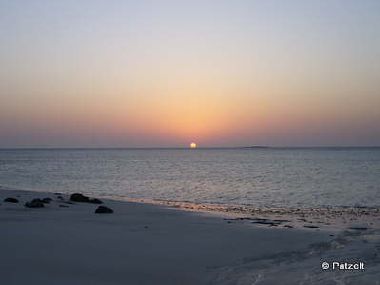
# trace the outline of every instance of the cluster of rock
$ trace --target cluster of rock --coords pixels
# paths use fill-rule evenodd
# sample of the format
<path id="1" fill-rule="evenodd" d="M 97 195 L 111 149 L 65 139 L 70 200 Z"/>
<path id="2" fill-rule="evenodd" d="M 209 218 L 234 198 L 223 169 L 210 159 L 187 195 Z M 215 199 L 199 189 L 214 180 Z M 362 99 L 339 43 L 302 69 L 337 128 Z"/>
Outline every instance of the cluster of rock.
<path id="1" fill-rule="evenodd" d="M 91 198 L 82 194 L 78 193 L 75 193 L 70 196 L 70 201 L 64 201 L 64 199 L 60 194 L 57 198 L 62 201 L 63 201 L 68 204 L 74 204 L 73 202 L 87 203 L 94 204 L 102 204 L 104 203 L 100 200 L 96 198 Z M 53 199 L 48 197 L 42 199 L 38 198 L 32 199 L 32 200 L 25 203 L 24 206 L 28 208 L 41 208 L 45 207 L 45 204 L 49 204 L 52 200 Z M 98 206 L 94 213 L 98 214 L 109 213 L 113 213 L 112 209 L 105 206 Z M 4 202 L 11 203 L 19 203 L 18 199 L 12 197 L 8 197 L 3 200 Z M 61 205 L 60 203 L 59 207 L 69 207 L 66 205 Z"/>
<path id="2" fill-rule="evenodd" d="M 30 201 L 25 203 L 25 207 L 30 208 L 43 208 L 44 206 L 44 204 L 49 204 L 52 200 L 51 198 L 47 197 L 48 198 L 39 199 L 41 198 L 36 198 Z"/>
<path id="3" fill-rule="evenodd" d="M 87 203 L 98 204 L 102 204 L 104 203 L 100 200 L 96 198 L 91 198 L 79 193 L 75 193 L 70 196 L 70 201 L 77 202 Z M 99 206 L 95 211 L 95 213 L 99 214 L 106 213 L 113 213 L 113 211 L 112 209 L 105 206 Z"/>

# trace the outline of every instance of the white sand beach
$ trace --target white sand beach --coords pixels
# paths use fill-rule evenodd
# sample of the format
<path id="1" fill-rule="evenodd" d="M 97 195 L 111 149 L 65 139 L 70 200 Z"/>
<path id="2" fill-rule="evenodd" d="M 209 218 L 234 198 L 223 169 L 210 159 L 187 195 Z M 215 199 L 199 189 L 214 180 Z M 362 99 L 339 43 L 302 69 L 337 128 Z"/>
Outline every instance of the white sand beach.
<path id="1" fill-rule="evenodd" d="M 266 226 L 254 224 L 248 221 L 227 219 L 222 214 L 209 214 L 202 212 L 191 212 L 163 206 L 140 203 L 103 200 L 104 204 L 115 211 L 111 214 L 94 214 L 98 205 L 87 203 L 67 203 L 69 196 L 62 194 L 63 201 L 58 194 L 12 190 L 0 190 L 0 265 L 1 284 L 11 285 L 20 284 L 64 284 L 79 285 L 145 284 L 367 284 L 380 284 L 380 252 L 378 228 L 330 230 Z M 322 261 L 330 262 L 364 262 L 366 270 L 321 270 Z M 53 200 L 42 208 L 25 208 L 24 203 L 32 199 L 49 197 Z M 18 199 L 18 203 L 3 202 L 8 196 Z"/>

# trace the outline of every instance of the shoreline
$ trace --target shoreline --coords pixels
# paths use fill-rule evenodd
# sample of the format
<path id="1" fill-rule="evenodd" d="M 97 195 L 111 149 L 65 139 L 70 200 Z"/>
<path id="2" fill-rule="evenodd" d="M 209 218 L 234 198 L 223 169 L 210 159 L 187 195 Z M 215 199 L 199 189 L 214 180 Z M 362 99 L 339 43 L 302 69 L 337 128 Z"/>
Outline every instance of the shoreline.
<path id="1" fill-rule="evenodd" d="M 113 214 L 95 214 L 96 204 L 70 202 L 68 194 L 59 194 L 8 189 L 0 191 L 0 219 L 1 241 L 0 256 L 2 280 L 7 284 L 68 284 L 223 284 L 279 284 L 295 284 L 299 283 L 322 284 L 335 280 L 349 284 L 364 284 L 380 278 L 379 231 L 373 228 L 340 230 L 275 226 L 268 224 L 253 223 L 252 219 L 224 217 L 199 211 L 192 212 L 172 207 L 132 202 L 125 202 L 105 199 L 103 204 L 115 210 Z M 365 261 L 366 271 L 339 272 L 321 269 L 321 261 L 351 261 Z M 24 203 L 34 198 L 48 197 L 53 200 L 42 209 L 29 209 L 24 207 Z M 15 195 L 19 203 L 5 203 L 2 199 Z M 63 200 L 56 198 L 63 195 Z"/>
<path id="2" fill-rule="evenodd" d="M 380 229 L 380 208 L 376 207 L 352 207 L 348 206 L 334 207 L 296 208 L 256 207 L 248 205 L 233 205 L 206 203 L 200 203 L 154 199 L 125 199 L 125 201 L 165 206 L 187 211 L 201 212 L 219 215 L 229 220 L 254 221 L 258 219 L 267 220 L 268 224 L 272 226 L 281 226 L 289 228 L 312 228 L 338 231 L 358 227 L 358 222 L 363 229 L 363 227 L 376 229 Z M 276 219 L 280 219 L 282 219 L 282 223 L 276 223 Z M 267 224 L 265 222 L 257 224 Z M 271 223 L 274 219 L 275 223 Z"/>
<path id="3" fill-rule="evenodd" d="M 260 226 L 283 227 L 287 228 L 310 229 L 324 230 L 337 232 L 349 229 L 362 228 L 380 230 L 380 207 L 352 206 L 345 206 L 311 207 L 313 208 L 300 207 L 296 208 L 292 207 L 287 208 L 271 207 L 256 207 L 252 205 L 240 205 L 216 203 L 207 203 L 158 199 L 119 197 L 105 195 L 95 196 L 102 199 L 120 202 L 128 202 L 145 204 L 172 208 L 185 211 L 203 213 L 214 216 L 221 217 L 231 222 L 236 221 L 254 223 Z M 15 191 L 54 194 L 54 192 L 18 189 L 0 185 L 0 191 Z M 66 193 L 59 193 L 65 195 L 69 195 Z"/>

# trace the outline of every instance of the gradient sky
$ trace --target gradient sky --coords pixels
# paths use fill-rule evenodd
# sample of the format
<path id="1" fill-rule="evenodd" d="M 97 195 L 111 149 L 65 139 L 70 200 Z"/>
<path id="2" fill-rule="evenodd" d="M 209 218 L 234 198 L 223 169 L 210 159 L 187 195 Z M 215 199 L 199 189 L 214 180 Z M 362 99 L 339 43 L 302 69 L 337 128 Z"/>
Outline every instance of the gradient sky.
<path id="1" fill-rule="evenodd" d="M 0 147 L 159 147 L 186 146 L 193 140 L 202 146 L 270 145 L 279 146 L 380 145 L 380 1 L 304 1 L 236 1 L 77 1 L 30 1 L 0 0 Z"/>

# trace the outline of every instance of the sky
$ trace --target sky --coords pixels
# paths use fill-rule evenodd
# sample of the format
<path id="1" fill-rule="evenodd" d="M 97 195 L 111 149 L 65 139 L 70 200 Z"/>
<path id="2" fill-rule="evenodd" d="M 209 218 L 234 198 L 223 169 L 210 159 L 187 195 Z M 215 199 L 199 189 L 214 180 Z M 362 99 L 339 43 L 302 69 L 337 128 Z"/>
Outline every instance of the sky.
<path id="1" fill-rule="evenodd" d="M 98 0 L 34 1 L 0 0 L 0 147 L 187 147 L 191 141 L 206 147 L 262 145 L 279 146 L 380 146 L 380 1 L 320 0 L 210 1 L 126 1 Z"/>

